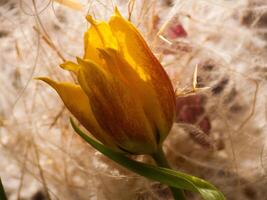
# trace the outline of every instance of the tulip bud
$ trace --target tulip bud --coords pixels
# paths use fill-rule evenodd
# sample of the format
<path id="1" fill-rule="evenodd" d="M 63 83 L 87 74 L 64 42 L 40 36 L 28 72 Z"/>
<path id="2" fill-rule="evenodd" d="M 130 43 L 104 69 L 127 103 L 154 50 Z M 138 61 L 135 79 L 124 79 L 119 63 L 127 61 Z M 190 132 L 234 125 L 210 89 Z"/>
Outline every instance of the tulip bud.
<path id="1" fill-rule="evenodd" d="M 175 109 L 175 94 L 171 83 L 166 73 L 161 65 L 151 51 L 141 35 L 131 22 L 124 19 L 116 9 L 114 15 L 110 18 L 109 22 L 99 22 L 94 20 L 91 16 L 87 16 L 87 20 L 91 23 L 91 26 L 85 34 L 84 39 L 84 58 L 77 58 L 77 64 L 69 61 L 62 64 L 62 68 L 73 72 L 77 75 L 78 85 L 67 83 L 60 83 L 47 78 L 39 78 L 47 83 L 55 89 L 60 96 L 66 106 L 71 112 L 89 132 L 104 144 L 114 149 L 134 154 L 152 154 L 156 152 L 168 134 L 174 121 Z"/>

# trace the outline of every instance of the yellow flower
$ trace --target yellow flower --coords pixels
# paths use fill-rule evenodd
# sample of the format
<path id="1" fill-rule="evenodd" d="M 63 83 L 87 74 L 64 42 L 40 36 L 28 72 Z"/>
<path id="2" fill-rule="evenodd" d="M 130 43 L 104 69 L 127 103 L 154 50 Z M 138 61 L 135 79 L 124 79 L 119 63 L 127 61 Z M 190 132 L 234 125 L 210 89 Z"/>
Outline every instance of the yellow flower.
<path id="1" fill-rule="evenodd" d="M 39 78 L 47 83 L 55 89 L 60 96 L 66 106 L 70 111 L 88 131 L 104 144 L 114 149 L 134 154 L 152 154 L 156 152 L 168 134 L 173 123 L 175 112 L 175 95 L 170 81 L 162 66 L 153 54 L 139 32 L 132 23 L 124 19 L 120 14 L 116 8 L 115 12 L 108 22 L 99 21 L 95 21 L 91 16 L 87 16 L 87 20 L 91 23 L 91 26 L 85 34 L 84 39 L 85 51 L 83 59 L 77 57 L 77 64 L 73 62 L 67 61 L 61 65 L 62 68 L 74 72 L 77 76 L 78 84 L 56 82 L 48 78 Z"/>

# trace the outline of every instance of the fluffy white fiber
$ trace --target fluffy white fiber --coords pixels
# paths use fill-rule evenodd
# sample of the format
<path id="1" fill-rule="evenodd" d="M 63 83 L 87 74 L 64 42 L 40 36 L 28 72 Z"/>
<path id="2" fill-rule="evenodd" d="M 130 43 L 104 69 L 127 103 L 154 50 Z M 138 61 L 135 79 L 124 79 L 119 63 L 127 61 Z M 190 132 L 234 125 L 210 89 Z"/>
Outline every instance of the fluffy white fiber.
<path id="1" fill-rule="evenodd" d="M 236 1 L 216 0 L 199 0 L 155 1 L 137 0 L 130 3 L 133 7 L 130 19 L 138 26 L 154 52 L 162 62 L 173 81 L 178 96 L 177 121 L 165 143 L 165 147 L 168 157 L 174 168 L 206 179 L 215 184 L 231 200 L 267 199 L 266 185 L 267 159 L 266 135 L 267 127 L 266 94 L 267 64 L 267 3 L 263 0 L 240 0 Z M 88 12 L 99 19 L 107 19 L 113 13 L 113 5 L 117 5 L 124 16 L 128 17 L 128 2 L 107 0 L 75 1 L 1 0 L 0 5 L 0 168 L 0 174 L 10 200 L 21 199 L 98 200 L 137 200 L 171 199 L 171 194 L 165 186 L 145 179 L 127 171 L 109 160 L 84 143 L 69 126 L 69 114 L 54 91 L 32 78 L 46 75 L 58 80 L 73 81 L 72 76 L 58 67 L 62 59 L 75 60 L 75 57 L 83 54 L 83 34 L 88 26 L 85 17 Z M 198 65 L 197 86 L 205 89 L 197 91 L 195 95 L 183 95 L 191 89 L 193 74 Z M 146 157 L 137 157 L 147 162 L 152 162 Z M 182 28 L 185 32 L 176 32 L 172 30 Z M 188 194 L 190 200 L 199 198 Z M 79 2 L 79 4 L 65 4 L 70 2 Z"/>

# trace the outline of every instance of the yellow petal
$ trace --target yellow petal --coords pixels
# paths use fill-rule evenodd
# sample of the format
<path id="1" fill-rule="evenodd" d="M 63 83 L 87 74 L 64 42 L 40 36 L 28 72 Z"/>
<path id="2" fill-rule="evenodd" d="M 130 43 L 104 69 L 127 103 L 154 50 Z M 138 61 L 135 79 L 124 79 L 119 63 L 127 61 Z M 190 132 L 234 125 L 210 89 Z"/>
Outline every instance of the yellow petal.
<path id="1" fill-rule="evenodd" d="M 151 127 L 147 119 L 138 97 L 131 95 L 133 94 L 129 88 L 119 79 L 114 76 L 112 76 L 94 63 L 89 61 L 77 60 L 82 67 L 80 71 L 79 70 L 78 80 L 81 86 L 89 97 L 91 106 L 96 119 L 101 127 L 117 141 L 117 145 L 123 149 L 133 153 L 154 153 L 157 147 L 156 138 L 154 134 L 154 127 Z"/>
<path id="2" fill-rule="evenodd" d="M 77 85 L 69 83 L 60 83 L 50 79 L 46 77 L 40 77 L 36 79 L 38 79 L 43 81 L 50 85 L 51 87 L 55 89 L 63 101 L 65 105 L 68 109 L 79 121 L 85 128 L 99 140 L 105 144 L 110 146 L 111 147 L 116 149 L 116 148 L 113 142 L 112 144 L 112 139 L 101 129 L 94 116 L 92 112 L 88 98 L 79 85 Z"/>
<path id="3" fill-rule="evenodd" d="M 146 116 L 150 123 L 150 126 L 155 127 L 158 131 L 155 132 L 155 134 L 160 133 L 160 141 L 156 142 L 162 143 L 165 138 L 169 132 L 170 128 L 171 121 L 166 121 L 164 114 L 156 93 L 151 82 L 143 80 L 138 72 L 134 70 L 118 51 L 113 49 L 107 48 L 105 49 L 98 49 L 106 62 L 108 69 L 113 76 L 115 76 L 122 81 L 125 86 L 126 84 L 132 94 L 140 100 Z"/>
<path id="4" fill-rule="evenodd" d="M 117 12 L 115 12 L 115 15 L 110 19 L 109 24 L 114 36 L 116 37 L 119 44 L 119 48 L 124 57 L 129 64 L 140 74 L 145 74 L 147 76 L 149 75 L 150 78 L 146 80 L 151 82 L 156 93 L 165 116 L 165 119 L 170 122 L 170 127 L 174 119 L 175 111 L 175 96 L 173 88 L 171 83 L 166 73 L 161 65 L 157 59 L 151 51 L 143 38 L 136 28 L 130 22 L 126 20 Z M 139 72 L 143 71 L 142 73 Z"/>
<path id="5" fill-rule="evenodd" d="M 78 72 L 79 68 L 80 68 L 78 64 L 75 63 L 70 61 L 67 61 L 62 64 L 60 64 L 60 67 L 66 70 L 74 72 L 76 75 Z"/>
<path id="6" fill-rule="evenodd" d="M 97 48 L 101 48 L 108 47 L 116 49 L 118 48 L 117 40 L 116 39 L 113 35 L 109 26 L 106 22 L 100 22 L 96 21 L 92 18 L 93 17 L 89 15 L 85 18 L 91 23 L 91 26 L 85 34 L 84 37 L 84 42 L 85 52 L 84 59 L 89 59 L 100 65 L 102 64 L 101 60 L 98 53 Z"/>

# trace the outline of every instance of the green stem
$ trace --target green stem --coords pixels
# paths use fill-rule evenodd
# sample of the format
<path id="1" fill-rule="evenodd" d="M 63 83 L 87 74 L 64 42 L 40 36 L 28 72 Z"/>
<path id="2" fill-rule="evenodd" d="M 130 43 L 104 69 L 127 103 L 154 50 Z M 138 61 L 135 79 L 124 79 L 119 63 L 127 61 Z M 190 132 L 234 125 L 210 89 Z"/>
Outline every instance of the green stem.
<path id="1" fill-rule="evenodd" d="M 151 155 L 152 157 L 155 161 L 158 166 L 171 169 L 171 168 L 167 160 L 163 151 L 162 147 L 159 147 L 158 151 L 154 154 Z M 183 190 L 177 188 L 171 187 L 169 188 L 171 189 L 174 199 L 177 200 L 185 200 L 185 198 Z"/>

